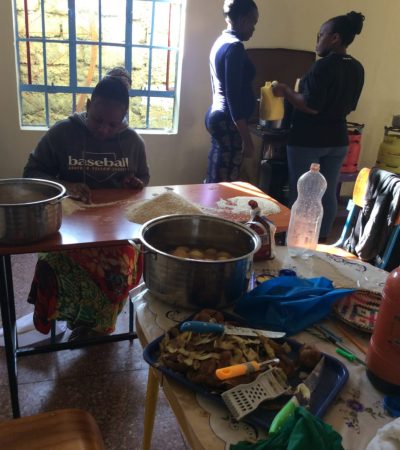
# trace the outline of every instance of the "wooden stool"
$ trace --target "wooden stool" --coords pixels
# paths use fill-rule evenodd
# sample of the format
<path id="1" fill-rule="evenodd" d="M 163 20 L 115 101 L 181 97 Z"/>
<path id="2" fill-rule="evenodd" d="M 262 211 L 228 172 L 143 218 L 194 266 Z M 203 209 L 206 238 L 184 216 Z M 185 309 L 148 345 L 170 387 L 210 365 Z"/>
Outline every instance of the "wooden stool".
<path id="1" fill-rule="evenodd" d="M 64 409 L 16 419 L 0 423 L 0 448 L 6 450 L 41 450 L 45 449 L 58 450 L 106 450 L 97 424 L 94 419 L 88 412 L 77 409 Z"/>

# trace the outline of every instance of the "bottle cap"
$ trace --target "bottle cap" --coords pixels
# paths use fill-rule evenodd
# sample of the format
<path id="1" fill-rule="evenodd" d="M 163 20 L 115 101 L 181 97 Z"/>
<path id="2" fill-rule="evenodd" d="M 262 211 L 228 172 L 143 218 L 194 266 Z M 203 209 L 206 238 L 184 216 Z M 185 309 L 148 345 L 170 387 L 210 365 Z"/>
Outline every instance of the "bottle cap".
<path id="1" fill-rule="evenodd" d="M 400 396 L 385 396 L 383 402 L 385 410 L 387 411 L 390 416 L 395 417 L 400 417 Z"/>
<path id="2" fill-rule="evenodd" d="M 296 276 L 296 272 L 294 270 L 290 269 L 281 269 L 279 272 L 279 276 Z"/>

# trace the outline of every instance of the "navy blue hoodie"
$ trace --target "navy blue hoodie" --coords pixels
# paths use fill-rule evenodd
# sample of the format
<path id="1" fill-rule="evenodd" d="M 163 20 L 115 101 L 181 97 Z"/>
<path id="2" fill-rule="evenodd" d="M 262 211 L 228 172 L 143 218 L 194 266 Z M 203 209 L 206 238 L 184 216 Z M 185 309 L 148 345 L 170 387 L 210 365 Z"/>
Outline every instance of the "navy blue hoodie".
<path id="1" fill-rule="evenodd" d="M 91 189 L 102 188 L 121 188 L 123 179 L 128 175 L 133 175 L 141 180 L 146 186 L 149 181 L 149 170 L 146 159 L 144 140 L 135 131 L 127 126 L 111 138 L 104 141 L 96 140 L 86 126 L 86 113 L 75 113 L 67 119 L 61 121 L 52 126 L 39 142 L 36 148 L 30 155 L 23 173 L 24 177 L 47 179 L 61 181 L 86 183 Z"/>

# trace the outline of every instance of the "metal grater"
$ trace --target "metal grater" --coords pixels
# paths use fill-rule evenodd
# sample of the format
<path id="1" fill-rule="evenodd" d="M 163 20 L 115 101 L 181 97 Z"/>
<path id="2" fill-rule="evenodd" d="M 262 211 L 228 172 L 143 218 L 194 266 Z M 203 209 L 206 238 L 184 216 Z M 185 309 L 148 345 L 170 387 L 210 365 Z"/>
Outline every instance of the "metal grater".
<path id="1" fill-rule="evenodd" d="M 287 382 L 286 376 L 281 369 L 274 367 L 262 373 L 251 383 L 239 385 L 221 394 L 223 400 L 235 419 L 239 420 L 257 408 L 260 403 L 266 400 L 270 400 L 278 397 L 288 391 L 291 387 Z"/>

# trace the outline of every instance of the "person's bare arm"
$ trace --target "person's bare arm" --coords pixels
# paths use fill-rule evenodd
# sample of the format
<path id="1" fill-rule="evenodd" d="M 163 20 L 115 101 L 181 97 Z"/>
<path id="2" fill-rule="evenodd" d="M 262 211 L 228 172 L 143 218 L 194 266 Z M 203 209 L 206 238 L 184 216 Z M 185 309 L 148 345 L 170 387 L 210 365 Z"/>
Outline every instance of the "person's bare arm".
<path id="1" fill-rule="evenodd" d="M 306 105 L 304 96 L 300 93 L 294 91 L 290 87 L 283 83 L 274 83 L 273 87 L 272 87 L 274 95 L 278 97 L 284 97 L 288 101 L 296 108 L 306 113 L 311 114 L 318 114 L 318 111 L 310 108 Z"/>

